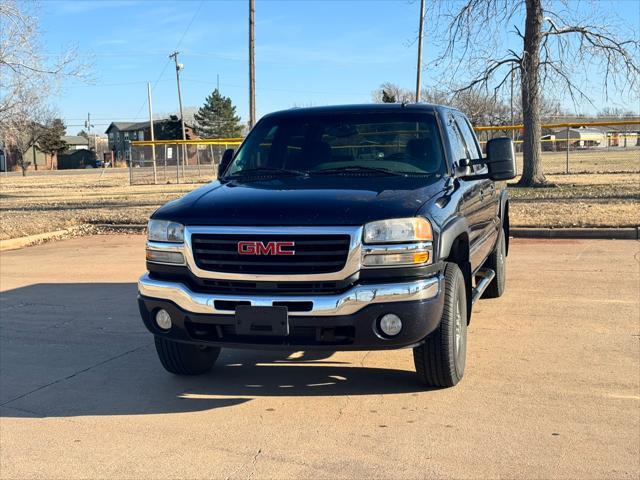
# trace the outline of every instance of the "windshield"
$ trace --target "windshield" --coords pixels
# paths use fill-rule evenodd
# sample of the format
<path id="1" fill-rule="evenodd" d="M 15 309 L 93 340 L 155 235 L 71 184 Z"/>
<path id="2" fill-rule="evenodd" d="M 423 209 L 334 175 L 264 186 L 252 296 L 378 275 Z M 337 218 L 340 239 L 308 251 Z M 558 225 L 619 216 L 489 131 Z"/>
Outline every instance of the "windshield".
<path id="1" fill-rule="evenodd" d="M 269 117 L 259 122 L 251 132 L 226 173 L 227 177 L 253 173 L 290 174 L 337 174 L 360 171 L 373 175 L 396 174 L 425 174 L 444 173 L 444 156 L 437 122 L 434 114 L 396 113 L 336 114 L 282 117 L 277 116 Z"/>

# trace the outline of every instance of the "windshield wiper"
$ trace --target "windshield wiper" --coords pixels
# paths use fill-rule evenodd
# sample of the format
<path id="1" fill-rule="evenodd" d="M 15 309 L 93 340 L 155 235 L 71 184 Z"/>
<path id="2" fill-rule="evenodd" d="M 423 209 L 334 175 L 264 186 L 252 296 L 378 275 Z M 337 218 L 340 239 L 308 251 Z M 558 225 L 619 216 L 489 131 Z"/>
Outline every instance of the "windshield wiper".
<path id="1" fill-rule="evenodd" d="M 300 170 L 290 169 L 273 168 L 263 167 L 259 167 L 261 168 L 256 168 L 241 170 L 231 175 L 228 175 L 223 178 L 237 178 L 246 176 L 261 175 L 279 175 L 302 176 L 308 176 L 308 172 Z"/>
<path id="2" fill-rule="evenodd" d="M 379 167 L 359 166 L 345 166 L 339 167 L 312 171 L 309 173 L 316 174 L 330 174 L 339 173 L 364 172 L 379 173 L 387 175 L 402 176 L 406 176 L 405 173 L 395 171 Z"/>

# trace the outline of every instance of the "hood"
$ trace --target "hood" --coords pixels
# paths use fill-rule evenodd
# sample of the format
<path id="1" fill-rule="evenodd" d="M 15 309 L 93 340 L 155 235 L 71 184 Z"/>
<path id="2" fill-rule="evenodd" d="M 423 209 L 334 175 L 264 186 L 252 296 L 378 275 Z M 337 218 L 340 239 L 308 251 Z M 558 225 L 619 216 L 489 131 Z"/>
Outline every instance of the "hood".
<path id="1" fill-rule="evenodd" d="M 375 220 L 413 216 L 422 205 L 442 189 L 443 181 L 442 177 L 358 176 L 342 175 L 338 176 L 285 177 L 263 180 L 214 182 L 191 192 L 182 198 L 168 203 L 155 212 L 151 218 L 176 221 L 188 225 L 249 226 L 316 226 L 361 225 Z"/>

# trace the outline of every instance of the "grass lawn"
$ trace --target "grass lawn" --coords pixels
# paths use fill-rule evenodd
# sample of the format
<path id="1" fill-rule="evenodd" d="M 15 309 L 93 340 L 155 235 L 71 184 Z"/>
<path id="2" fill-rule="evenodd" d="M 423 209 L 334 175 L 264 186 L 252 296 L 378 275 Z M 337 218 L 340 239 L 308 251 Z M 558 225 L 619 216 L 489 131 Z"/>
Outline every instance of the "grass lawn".
<path id="1" fill-rule="evenodd" d="M 640 172 L 640 146 L 631 146 L 627 148 L 617 147 L 582 149 L 573 149 L 569 151 L 568 164 L 569 173 L 599 173 Z M 567 170 L 567 151 L 543 151 L 542 158 L 544 170 L 547 174 L 565 174 Z M 522 171 L 522 153 L 517 153 L 516 158 L 518 171 Z"/>
<path id="2" fill-rule="evenodd" d="M 106 172 L 102 176 L 100 171 L 67 173 L 63 171 L 24 177 L 12 175 L 0 177 L 0 239 L 13 238 L 86 225 L 105 224 L 144 224 L 151 213 L 159 206 L 190 191 L 202 184 L 181 184 L 129 186 L 128 170 Z M 511 225 L 516 226 L 559 227 L 608 227 L 640 225 L 640 174 L 635 173 L 619 174 L 577 175 L 550 175 L 549 179 L 556 187 L 531 189 L 511 188 Z"/>

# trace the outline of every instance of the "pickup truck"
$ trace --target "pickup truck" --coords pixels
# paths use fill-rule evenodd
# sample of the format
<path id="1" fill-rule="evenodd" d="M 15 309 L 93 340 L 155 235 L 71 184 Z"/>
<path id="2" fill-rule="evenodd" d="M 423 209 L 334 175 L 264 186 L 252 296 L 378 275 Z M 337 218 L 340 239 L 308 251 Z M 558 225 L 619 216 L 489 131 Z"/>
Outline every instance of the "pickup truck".
<path id="1" fill-rule="evenodd" d="M 500 297 L 505 289 L 506 258 L 509 247 L 509 205 L 505 181 L 515 177 L 514 145 L 509 138 L 488 140 L 485 156 L 468 119 L 458 110 L 444 106 L 421 104 L 378 104 L 292 109 L 263 116 L 236 151 L 226 150 L 219 163 L 217 180 L 161 207 L 149 218 L 146 250 L 147 272 L 139 279 L 139 308 L 144 324 L 154 336 L 157 354 L 166 371 L 183 376 L 210 371 L 222 348 L 302 350 L 318 349 L 332 351 L 412 348 L 417 378 L 426 385 L 440 387 L 455 386 L 463 376 L 466 358 L 467 330 L 473 304 L 481 297 Z"/>

